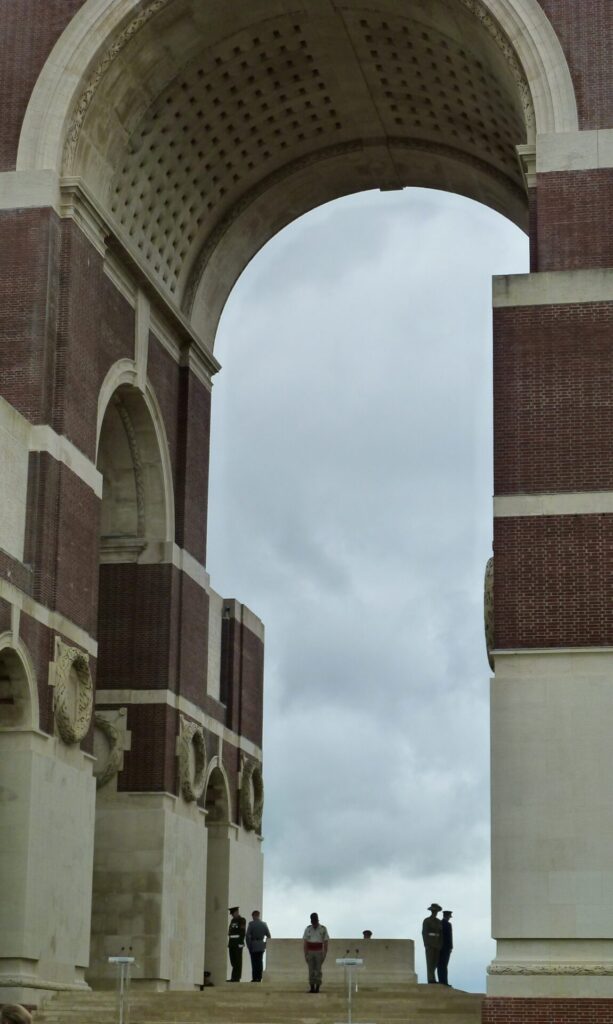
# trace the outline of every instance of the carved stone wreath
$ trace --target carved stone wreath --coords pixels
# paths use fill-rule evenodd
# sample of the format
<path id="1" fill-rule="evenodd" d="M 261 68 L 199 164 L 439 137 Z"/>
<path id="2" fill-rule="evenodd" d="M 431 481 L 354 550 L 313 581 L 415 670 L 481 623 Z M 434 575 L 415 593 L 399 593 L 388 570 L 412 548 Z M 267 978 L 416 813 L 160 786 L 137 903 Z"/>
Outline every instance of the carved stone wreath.
<path id="1" fill-rule="evenodd" d="M 109 753 L 108 758 L 101 772 L 96 775 L 96 785 L 98 789 L 102 788 L 120 771 L 122 764 L 123 750 L 120 741 L 120 733 L 116 726 L 99 712 L 95 712 L 95 725 L 106 738 L 109 745 Z"/>
<path id="2" fill-rule="evenodd" d="M 492 653 L 494 646 L 494 559 L 490 558 L 487 563 L 485 572 L 484 587 L 484 622 L 486 649 L 490 667 L 494 672 L 495 666 L 494 659 Z"/>
<path id="3" fill-rule="evenodd" d="M 261 765 L 257 762 L 253 761 L 245 764 L 242 771 L 240 803 L 242 823 L 246 830 L 259 832 L 261 828 L 264 803 L 264 786 Z"/>
<path id="4" fill-rule="evenodd" d="M 90 726 L 93 709 L 93 686 L 89 664 L 89 656 L 79 649 L 67 646 L 60 640 L 54 668 L 55 687 L 53 704 L 55 721 L 62 740 L 68 745 L 75 745 L 85 738 Z M 76 681 L 76 699 L 71 702 L 70 687 Z"/>
<path id="5" fill-rule="evenodd" d="M 187 802 L 193 802 L 199 799 L 203 792 L 205 784 L 207 763 L 205 738 L 203 729 L 194 722 L 181 718 L 181 723 L 178 747 L 180 783 L 182 795 Z"/>

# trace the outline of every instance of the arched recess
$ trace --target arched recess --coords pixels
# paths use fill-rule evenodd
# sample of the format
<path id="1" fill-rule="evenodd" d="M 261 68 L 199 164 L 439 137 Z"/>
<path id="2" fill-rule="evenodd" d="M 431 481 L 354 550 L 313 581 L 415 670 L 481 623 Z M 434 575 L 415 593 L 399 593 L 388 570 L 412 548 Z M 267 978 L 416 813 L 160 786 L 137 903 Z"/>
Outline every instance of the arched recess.
<path id="1" fill-rule="evenodd" d="M 107 220 L 171 302 L 182 309 L 211 346 L 220 312 L 233 284 L 252 255 L 277 231 L 305 211 L 339 196 L 364 189 L 423 185 L 460 192 L 494 207 L 517 223 L 527 223 L 525 188 L 516 156 L 516 146 L 534 143 L 537 134 L 577 130 L 577 114 L 573 85 L 559 41 L 537 0 L 432 0 L 428 5 L 372 0 L 367 7 L 360 0 L 296 13 L 289 2 L 234 6 L 225 19 L 215 4 L 193 0 L 87 0 L 59 40 L 34 89 L 23 126 L 18 161 L 19 169 L 48 168 L 80 179 Z"/>
<path id="2" fill-rule="evenodd" d="M 98 407 L 97 464 L 103 478 L 103 491 L 101 521 L 101 555 L 114 561 L 133 560 L 157 560 L 165 554 L 159 546 L 174 542 L 174 503 L 171 462 L 162 416 L 153 390 L 147 385 L 144 391 L 140 389 L 134 364 L 128 360 L 121 360 L 111 368 L 101 388 Z"/>
<path id="3" fill-rule="evenodd" d="M 39 715 L 38 694 L 34 672 L 27 650 L 19 640 L 14 638 L 12 633 L 0 634 L 0 731 L 9 730 L 30 730 L 39 728 Z"/>

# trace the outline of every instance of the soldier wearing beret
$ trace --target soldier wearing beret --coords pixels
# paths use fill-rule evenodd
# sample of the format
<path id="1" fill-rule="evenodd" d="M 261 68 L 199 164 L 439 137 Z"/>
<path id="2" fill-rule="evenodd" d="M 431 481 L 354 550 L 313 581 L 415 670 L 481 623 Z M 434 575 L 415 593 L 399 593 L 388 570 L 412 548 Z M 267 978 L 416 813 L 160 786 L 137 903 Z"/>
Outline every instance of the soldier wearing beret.
<path id="1" fill-rule="evenodd" d="M 442 923 L 437 916 L 442 909 L 442 907 L 436 903 L 432 903 L 429 908 L 431 915 L 423 920 L 422 930 L 422 934 L 425 950 L 427 969 L 427 980 L 430 985 L 436 983 L 435 972 L 438 964 L 440 951 L 442 946 Z"/>

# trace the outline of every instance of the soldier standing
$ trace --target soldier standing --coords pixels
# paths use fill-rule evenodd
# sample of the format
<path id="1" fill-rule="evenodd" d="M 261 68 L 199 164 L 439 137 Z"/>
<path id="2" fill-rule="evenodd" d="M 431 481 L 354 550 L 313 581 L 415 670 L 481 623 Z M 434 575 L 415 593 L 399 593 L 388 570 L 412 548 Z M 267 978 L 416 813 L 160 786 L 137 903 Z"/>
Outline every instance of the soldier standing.
<path id="1" fill-rule="evenodd" d="M 439 956 L 442 944 L 442 923 L 437 916 L 442 909 L 442 907 L 436 903 L 432 903 L 429 908 L 432 914 L 423 921 L 422 930 L 422 934 L 425 950 L 427 969 L 427 979 L 428 983 L 436 983 L 435 972 L 438 964 Z"/>
<path id="2" fill-rule="evenodd" d="M 239 911 L 239 906 L 229 908 L 230 915 L 232 915 L 228 932 L 228 946 L 230 961 L 232 969 L 231 978 L 227 980 L 233 982 L 240 982 L 242 971 L 242 964 L 243 950 L 245 941 L 246 919 L 240 916 Z"/>
<path id="3" fill-rule="evenodd" d="M 453 945 L 453 931 L 451 921 L 452 911 L 444 910 L 441 924 L 442 930 L 442 943 L 438 963 L 437 971 L 439 983 L 450 987 L 448 981 L 448 965 Z"/>
<path id="4" fill-rule="evenodd" d="M 319 923 L 318 913 L 311 913 L 310 918 L 311 923 L 305 930 L 303 936 L 303 944 L 305 960 L 308 967 L 310 994 L 319 992 L 322 981 L 322 965 L 327 955 L 329 939 L 329 935 L 325 926 Z"/>

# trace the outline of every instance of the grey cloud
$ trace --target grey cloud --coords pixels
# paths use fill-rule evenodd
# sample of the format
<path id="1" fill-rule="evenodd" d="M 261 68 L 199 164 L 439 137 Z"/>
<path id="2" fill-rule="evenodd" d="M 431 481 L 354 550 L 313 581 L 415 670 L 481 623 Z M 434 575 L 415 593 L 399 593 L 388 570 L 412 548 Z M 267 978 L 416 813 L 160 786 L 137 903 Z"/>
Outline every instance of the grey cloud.
<path id="1" fill-rule="evenodd" d="M 281 904 L 285 885 L 309 898 L 321 886 L 340 915 L 347 884 L 367 888 L 376 904 L 377 878 L 408 893 L 416 879 L 428 897 L 445 876 L 452 891 L 470 890 L 480 928 L 488 930 L 488 670 L 483 644 L 481 587 L 484 565 L 491 552 L 491 273 L 525 271 L 526 241 L 498 216 L 463 199 L 416 190 L 412 193 L 361 196 L 315 211 L 272 241 L 245 272 L 223 316 L 218 351 L 224 367 L 214 392 L 209 561 L 213 587 L 248 603 L 267 623 L 265 733 L 267 900 Z M 467 958 L 462 969 L 467 980 L 483 969 Z M 487 950 L 489 939 L 480 933 L 473 938 L 474 949 Z M 315 861 L 309 854 L 316 836 L 325 854 Z M 448 861 L 450 835 L 453 840 L 453 879 Z"/>

